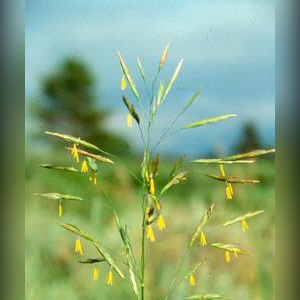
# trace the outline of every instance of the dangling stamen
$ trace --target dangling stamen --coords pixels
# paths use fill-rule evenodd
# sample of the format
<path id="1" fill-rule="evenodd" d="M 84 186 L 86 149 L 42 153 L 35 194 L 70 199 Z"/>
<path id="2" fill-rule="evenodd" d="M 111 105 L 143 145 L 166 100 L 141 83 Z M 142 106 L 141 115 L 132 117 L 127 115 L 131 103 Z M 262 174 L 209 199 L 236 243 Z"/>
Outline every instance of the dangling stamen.
<path id="1" fill-rule="evenodd" d="M 189 279 L 189 283 L 191 286 L 195 286 L 195 279 L 193 274 L 190 274 Z"/>
<path id="2" fill-rule="evenodd" d="M 132 117 L 130 113 L 128 113 L 127 116 L 127 127 L 131 128 L 132 126 Z"/>
<path id="3" fill-rule="evenodd" d="M 226 187 L 226 196 L 228 200 L 232 199 L 232 189 L 231 185 L 229 186 L 228 184 Z"/>
<path id="4" fill-rule="evenodd" d="M 242 220 L 241 225 L 242 223 L 242 228 L 243 232 L 247 232 L 245 231 L 249 230 L 249 227 L 246 221 L 244 220 Z"/>
<path id="5" fill-rule="evenodd" d="M 107 285 L 113 285 L 113 275 L 111 269 L 108 274 L 107 281 Z"/>
<path id="6" fill-rule="evenodd" d="M 80 253 L 78 254 L 83 255 L 83 253 L 80 239 L 77 239 L 75 242 L 75 253 Z"/>
<path id="7" fill-rule="evenodd" d="M 148 239 L 152 242 L 156 241 L 155 240 L 155 238 L 153 230 L 151 226 L 148 226 L 147 233 L 147 239 Z"/>
<path id="8" fill-rule="evenodd" d="M 161 230 L 162 231 L 166 226 L 163 218 L 161 214 L 158 219 L 157 223 L 159 230 Z"/>
<path id="9" fill-rule="evenodd" d="M 78 164 L 79 161 L 79 157 L 77 149 L 75 142 L 74 144 L 71 152 L 73 157 Z"/>
<path id="10" fill-rule="evenodd" d="M 151 178 L 150 181 L 150 192 L 153 196 L 155 193 L 155 186 L 153 178 Z"/>
<path id="11" fill-rule="evenodd" d="M 86 160 L 83 160 L 81 170 L 82 173 L 84 173 L 88 172 L 88 168 Z"/>
<path id="12" fill-rule="evenodd" d="M 225 260 L 228 264 L 229 263 L 231 259 L 230 254 L 230 252 L 229 251 L 225 251 Z"/>
<path id="13" fill-rule="evenodd" d="M 93 279 L 94 281 L 98 280 L 99 271 L 97 267 L 96 266 L 93 270 Z"/>
<path id="14" fill-rule="evenodd" d="M 121 79 L 121 90 L 125 90 L 126 86 L 126 82 L 124 74 Z"/>
<path id="15" fill-rule="evenodd" d="M 223 164 L 220 164 L 220 171 L 222 176 L 225 177 L 225 172 Z"/>
<path id="16" fill-rule="evenodd" d="M 204 232 L 202 231 L 201 230 L 200 243 L 203 247 L 204 246 L 207 244 L 206 238 Z"/>
<path id="17" fill-rule="evenodd" d="M 60 200 L 58 207 L 58 214 L 60 218 L 62 215 L 63 210 L 62 209 L 62 204 Z"/>

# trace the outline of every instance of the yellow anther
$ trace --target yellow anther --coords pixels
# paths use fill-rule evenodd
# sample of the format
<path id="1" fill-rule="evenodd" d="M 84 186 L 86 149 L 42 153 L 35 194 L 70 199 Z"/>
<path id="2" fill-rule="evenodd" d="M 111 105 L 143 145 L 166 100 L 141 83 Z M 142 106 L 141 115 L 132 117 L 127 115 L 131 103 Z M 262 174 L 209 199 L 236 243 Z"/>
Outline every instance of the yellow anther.
<path id="1" fill-rule="evenodd" d="M 189 279 L 189 283 L 191 286 L 195 286 L 196 285 L 194 275 L 192 274 L 190 274 Z"/>
<path id="2" fill-rule="evenodd" d="M 156 241 L 155 240 L 154 232 L 153 231 L 152 227 L 149 226 L 147 232 L 147 239 L 148 239 L 152 242 Z"/>
<path id="3" fill-rule="evenodd" d="M 237 251 L 236 249 L 233 249 L 234 256 L 237 257 L 238 256 Z"/>
<path id="4" fill-rule="evenodd" d="M 243 232 L 247 232 L 245 231 L 249 230 L 249 227 L 246 221 L 244 220 L 242 220 L 241 223 Z"/>
<path id="5" fill-rule="evenodd" d="M 81 170 L 82 173 L 84 173 L 88 172 L 88 166 L 86 160 L 83 160 Z"/>
<path id="6" fill-rule="evenodd" d="M 228 200 L 232 199 L 232 197 L 231 188 L 228 186 L 226 186 L 226 196 Z"/>
<path id="7" fill-rule="evenodd" d="M 78 254 L 83 255 L 83 253 L 80 239 L 77 239 L 75 242 L 75 253 L 80 253 Z"/>
<path id="8" fill-rule="evenodd" d="M 79 157 L 77 149 L 76 144 L 74 144 L 71 152 L 73 157 L 78 164 L 79 161 Z"/>
<path id="9" fill-rule="evenodd" d="M 153 196 L 155 193 L 155 184 L 153 179 L 151 177 L 150 182 L 150 192 Z"/>
<path id="10" fill-rule="evenodd" d="M 107 281 L 107 285 L 113 285 L 113 275 L 111 269 L 108 274 Z"/>
<path id="11" fill-rule="evenodd" d="M 200 244 L 203 246 L 207 245 L 207 243 L 205 235 L 203 231 L 201 231 L 200 240 Z"/>
<path id="12" fill-rule="evenodd" d="M 59 203 L 58 208 L 58 214 L 60 218 L 62 215 L 63 210 L 62 209 L 62 205 L 63 204 Z"/>
<path id="13" fill-rule="evenodd" d="M 225 172 L 223 164 L 220 164 L 220 168 L 221 174 L 224 178 L 225 176 Z"/>
<path id="14" fill-rule="evenodd" d="M 128 128 L 132 127 L 132 117 L 130 113 L 128 113 L 127 116 L 127 127 L 130 127 Z"/>
<path id="15" fill-rule="evenodd" d="M 99 272 L 98 268 L 96 266 L 93 270 L 93 279 L 94 281 L 98 280 Z"/>
<path id="16" fill-rule="evenodd" d="M 159 230 L 163 230 L 166 226 L 163 218 L 162 215 L 160 215 L 157 222 Z"/>
<path id="17" fill-rule="evenodd" d="M 230 252 L 229 251 L 225 251 L 225 260 L 228 264 L 229 263 L 231 259 L 230 254 Z"/>
<path id="18" fill-rule="evenodd" d="M 126 80 L 124 74 L 121 79 L 121 90 L 125 90 L 126 86 Z"/>

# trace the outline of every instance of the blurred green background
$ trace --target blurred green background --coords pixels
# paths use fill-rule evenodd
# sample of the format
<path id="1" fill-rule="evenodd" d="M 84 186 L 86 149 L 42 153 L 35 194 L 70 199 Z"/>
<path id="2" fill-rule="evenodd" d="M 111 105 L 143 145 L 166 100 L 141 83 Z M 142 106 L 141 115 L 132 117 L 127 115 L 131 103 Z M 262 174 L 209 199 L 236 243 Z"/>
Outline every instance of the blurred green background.
<path id="1" fill-rule="evenodd" d="M 236 243 L 242 248 L 250 251 L 250 256 L 240 256 L 226 265 L 223 251 L 208 247 L 195 246 L 189 255 L 183 270 L 188 271 L 192 265 L 201 260 L 206 259 L 196 274 L 196 288 L 190 288 L 186 279 L 170 299 L 181 299 L 193 293 L 203 294 L 213 292 L 228 295 L 240 300 L 273 299 L 274 250 L 274 164 L 272 160 L 263 159 L 254 166 L 226 167 L 227 174 L 240 176 L 244 178 L 258 178 L 262 184 L 249 186 L 234 185 L 234 200 L 226 200 L 224 184 L 201 176 L 198 172 L 203 171 L 218 172 L 217 167 L 213 168 L 193 166 L 188 168 L 188 181 L 171 188 L 161 201 L 167 228 L 161 232 L 155 227 L 156 242 L 147 244 L 147 299 L 163 299 L 189 238 L 203 213 L 211 203 L 215 203 L 214 214 L 205 231 L 208 242 Z M 102 188 L 106 189 L 115 203 L 117 211 L 123 223 L 128 225 L 136 254 L 140 252 L 141 194 L 135 181 L 123 167 L 103 165 L 99 167 L 98 185 L 94 186 L 89 181 L 87 175 L 47 170 L 38 168 L 38 162 L 51 162 L 63 165 L 75 165 L 70 156 L 63 152 L 57 152 L 55 156 L 50 152 L 42 155 L 36 154 L 28 157 L 26 165 L 26 255 L 26 299 L 39 299 L 43 296 L 48 299 L 135 299 L 129 281 L 123 281 L 116 276 L 113 287 L 106 286 L 107 266 L 100 265 L 99 281 L 92 281 L 92 266 L 79 264 L 80 257 L 73 252 L 75 236 L 61 228 L 56 222 L 69 222 L 78 226 L 98 238 L 113 255 L 121 256 L 122 245 L 109 203 L 103 194 Z M 63 203 L 63 216 L 60 221 L 57 215 L 57 201 L 34 197 L 32 193 L 37 192 L 63 192 L 89 199 L 89 203 Z M 243 233 L 239 223 L 225 228 L 222 227 L 223 222 L 246 212 L 265 208 L 265 214 L 249 220 L 250 231 Z M 166 160 L 160 167 L 157 179 L 157 189 L 162 187 L 171 167 L 170 161 Z M 84 258 L 94 257 L 98 254 L 89 243 L 83 241 Z M 141 156 L 136 159 L 125 159 L 126 165 L 137 172 Z"/>
<path id="2" fill-rule="evenodd" d="M 96 237 L 117 260 L 118 266 L 122 251 L 122 245 L 110 205 L 103 193 L 104 188 L 113 200 L 122 223 L 127 224 L 137 257 L 140 253 L 141 189 L 125 168 L 131 169 L 139 177 L 142 149 L 137 128 L 126 128 L 126 109 L 121 100 L 120 81 L 121 75 L 115 50 L 123 51 L 143 100 L 145 95 L 136 64 L 136 55 L 141 55 L 148 78 L 154 74 L 163 48 L 168 40 L 172 39 L 169 57 L 162 73 L 164 82 L 168 81 L 181 55 L 185 60 L 184 67 L 154 127 L 154 139 L 158 137 L 199 85 L 204 89 L 201 97 L 180 121 L 184 124 L 198 119 L 229 113 L 238 113 L 236 120 L 192 130 L 185 134 L 175 135 L 160 147 L 161 161 L 155 189 L 160 190 L 165 184 L 173 162 L 182 154 L 187 154 L 182 170 L 187 170 L 187 181 L 171 188 L 161 199 L 162 211 L 167 227 L 162 233 L 154 226 L 156 239 L 154 243 L 147 242 L 146 275 L 146 299 L 164 299 L 189 239 L 201 217 L 211 204 L 215 204 L 214 213 L 205 229 L 207 242 L 236 243 L 240 248 L 251 251 L 249 256 L 232 257 L 230 264 L 225 263 L 223 251 L 207 246 L 194 246 L 182 269 L 187 271 L 200 260 L 205 260 L 195 275 L 196 287 L 190 287 L 185 279 L 170 298 L 176 300 L 194 294 L 219 293 L 241 300 L 274 300 L 275 214 L 275 162 L 274 155 L 258 159 L 253 165 L 225 166 L 228 175 L 261 180 L 259 185 L 234 185 L 234 200 L 226 200 L 224 184 L 202 176 L 201 172 L 219 174 L 218 166 L 202 166 L 188 163 L 190 159 L 216 157 L 274 146 L 274 29 L 274 1 L 200 1 L 155 1 L 143 4 L 136 10 L 137 1 L 130 1 L 126 7 L 115 1 L 87 1 L 86 6 L 80 1 L 26 1 L 26 102 L 25 235 L 26 299 L 69 300 L 136 299 L 129 280 L 123 281 L 114 274 L 114 285 L 110 288 L 106 283 L 108 267 L 101 263 L 98 282 L 92 280 L 92 266 L 78 263 L 81 257 L 74 253 L 75 236 L 60 227 L 57 222 L 73 223 Z M 98 164 L 98 186 L 91 184 L 87 175 L 42 169 L 37 165 L 45 163 L 76 167 L 76 163 L 65 149 L 66 143 L 42 133 L 46 130 L 67 133 L 87 140 L 121 157 L 123 161 L 114 165 Z M 34 193 L 55 192 L 83 197 L 87 203 L 63 202 L 63 216 L 59 220 L 56 201 L 35 197 Z M 243 233 L 240 223 L 223 228 L 224 222 L 247 212 L 265 209 L 265 214 L 249 220 L 250 231 Z M 86 241 L 82 241 L 85 258 L 94 257 L 98 254 Z M 124 92 L 133 103 L 133 98 L 127 88 Z"/>

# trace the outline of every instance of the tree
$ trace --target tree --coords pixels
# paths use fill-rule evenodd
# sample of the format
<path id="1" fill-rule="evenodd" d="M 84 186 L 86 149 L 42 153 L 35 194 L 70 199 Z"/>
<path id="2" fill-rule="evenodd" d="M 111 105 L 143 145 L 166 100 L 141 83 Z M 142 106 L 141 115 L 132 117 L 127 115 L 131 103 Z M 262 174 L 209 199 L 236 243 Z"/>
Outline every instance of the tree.
<path id="1" fill-rule="evenodd" d="M 242 137 L 240 142 L 236 148 L 236 153 L 241 153 L 248 152 L 252 150 L 259 149 L 261 148 L 261 144 L 259 136 L 256 128 L 253 123 L 249 122 L 243 126 L 242 131 Z"/>
<path id="2" fill-rule="evenodd" d="M 42 81 L 42 95 L 38 101 L 34 101 L 31 106 L 31 112 L 34 117 L 39 120 L 43 129 L 62 133 L 67 132 L 95 144 L 108 151 L 115 150 L 112 152 L 126 152 L 128 145 L 123 138 L 114 135 L 106 131 L 103 126 L 108 116 L 110 115 L 108 111 L 99 108 L 100 101 L 95 92 L 95 81 L 93 75 L 89 69 L 83 62 L 76 58 L 68 58 L 59 66 L 57 70 L 46 76 Z"/>

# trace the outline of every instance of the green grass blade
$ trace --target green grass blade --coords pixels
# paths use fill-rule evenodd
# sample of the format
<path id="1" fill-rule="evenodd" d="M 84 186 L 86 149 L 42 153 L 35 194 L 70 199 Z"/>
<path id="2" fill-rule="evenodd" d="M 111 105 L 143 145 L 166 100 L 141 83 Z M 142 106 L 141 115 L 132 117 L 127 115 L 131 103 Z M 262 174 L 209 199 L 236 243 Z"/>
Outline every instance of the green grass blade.
<path id="1" fill-rule="evenodd" d="M 259 211 L 250 212 L 238 217 L 234 218 L 233 220 L 227 221 L 227 222 L 222 225 L 225 226 L 226 226 L 234 224 L 243 220 L 257 216 L 265 212 L 263 211 L 265 210 L 257 210 Z"/>
<path id="2" fill-rule="evenodd" d="M 95 155 L 97 154 L 90 153 L 81 149 L 77 148 L 77 152 L 80 154 L 85 155 L 83 156 L 89 157 L 98 161 L 100 161 L 106 163 L 114 164 L 114 162 L 110 159 L 107 158 L 100 155 Z M 67 150 L 72 151 L 72 148 L 68 147 L 65 147 Z"/>
<path id="3" fill-rule="evenodd" d="M 194 163 L 211 164 L 250 164 L 255 162 L 255 160 L 236 160 L 232 161 L 230 160 L 216 159 L 196 159 L 198 160 L 189 161 Z"/>
<path id="4" fill-rule="evenodd" d="M 115 263 L 112 257 L 106 252 L 104 250 L 100 245 L 99 243 L 95 242 L 93 242 L 94 247 L 97 249 L 97 250 L 103 257 L 107 262 L 117 273 L 123 280 L 125 277 L 121 271 Z"/>
<path id="5" fill-rule="evenodd" d="M 34 196 L 39 196 L 50 199 L 57 200 L 63 200 L 80 201 L 87 201 L 79 197 L 70 195 L 63 194 L 57 193 L 35 193 Z"/>
<path id="6" fill-rule="evenodd" d="M 161 70 L 164 64 L 168 54 L 169 50 L 169 46 L 170 42 L 168 42 L 163 52 L 159 62 L 159 70 Z"/>
<path id="7" fill-rule="evenodd" d="M 184 128 L 187 129 L 198 127 L 206 125 L 213 123 L 214 123 L 226 120 L 233 117 L 238 116 L 235 114 L 231 114 L 227 115 L 215 117 L 210 118 L 198 121 L 193 122 L 186 125 L 185 126 Z"/>
<path id="8" fill-rule="evenodd" d="M 98 151 L 107 155 L 112 155 L 102 150 L 98 147 L 92 144 L 80 139 L 67 134 L 61 134 L 61 133 L 45 131 L 46 134 L 60 138 L 72 143 L 77 144 L 83 145 L 84 146 L 90 149 Z"/>
<path id="9" fill-rule="evenodd" d="M 137 59 L 137 61 L 140 73 L 143 80 L 145 80 L 145 74 L 144 69 L 140 60 L 138 56 Z"/>
<path id="10" fill-rule="evenodd" d="M 97 241 L 90 235 L 86 233 L 82 230 L 74 225 L 66 223 L 64 224 L 60 224 L 62 227 L 83 238 L 93 243 L 93 244 L 99 253 L 107 262 L 111 267 L 115 269 L 119 276 L 124 279 L 125 278 L 123 274 L 120 270 L 116 265 L 114 261 L 110 255 L 106 252 L 103 249 Z"/>
<path id="11" fill-rule="evenodd" d="M 202 175 L 212 179 L 225 182 L 225 181 L 229 183 L 246 184 L 253 184 L 260 183 L 260 181 L 259 180 L 247 179 L 243 179 L 232 176 L 228 176 L 222 177 L 224 176 L 219 176 L 211 174 L 199 173 Z"/>
<path id="12" fill-rule="evenodd" d="M 161 104 L 167 96 L 171 89 L 173 85 L 177 78 L 183 63 L 183 59 L 181 59 L 176 68 L 170 80 L 166 89 L 163 97 L 161 101 Z"/>
<path id="13" fill-rule="evenodd" d="M 129 112 L 135 120 L 138 123 L 136 124 L 140 124 L 140 119 L 134 108 L 134 106 L 129 102 L 125 96 L 122 97 L 124 103 L 127 108 Z"/>
<path id="14" fill-rule="evenodd" d="M 262 149 L 258 149 L 246 153 L 233 155 L 234 156 L 230 156 L 223 158 L 223 160 L 227 160 L 232 161 L 238 160 L 246 158 L 252 158 L 268 154 L 275 153 L 275 149 L 266 149 L 268 150 Z"/>
<path id="15" fill-rule="evenodd" d="M 224 296 L 217 294 L 209 294 L 205 295 L 196 295 L 190 296 L 184 299 L 189 300 L 206 300 L 223 299 L 232 299 L 232 297 Z"/>
<path id="16" fill-rule="evenodd" d="M 86 233 L 82 230 L 76 226 L 72 224 L 66 223 L 62 224 L 60 224 L 60 226 L 69 231 L 87 240 L 91 242 L 97 242 L 92 236 Z"/>
<path id="17" fill-rule="evenodd" d="M 213 210 L 214 204 L 212 204 L 209 208 L 202 216 L 200 222 L 197 226 L 191 238 L 188 246 L 190 247 L 188 248 L 192 247 L 192 246 L 196 240 L 197 239 L 199 238 L 202 230 L 207 223 L 209 219 L 211 216 Z"/>
<path id="18" fill-rule="evenodd" d="M 79 261 L 79 263 L 86 264 L 91 264 L 103 262 L 107 261 L 103 258 L 99 259 L 100 258 L 91 258 L 87 259 Z"/>
<path id="19" fill-rule="evenodd" d="M 162 98 L 164 90 L 164 86 L 162 82 L 160 81 L 158 90 L 157 95 L 157 105 L 158 107 L 161 103 Z"/>
<path id="20" fill-rule="evenodd" d="M 185 109 L 188 109 L 201 94 L 201 90 L 200 90 L 196 92 L 192 95 L 192 96 L 188 101 L 185 107 Z"/>
<path id="21" fill-rule="evenodd" d="M 231 244 L 217 243 L 213 243 L 209 245 L 211 246 L 218 249 L 225 251 L 229 251 L 229 252 L 238 254 L 249 255 L 249 252 L 244 250 L 239 249 L 236 245 Z"/>
<path id="22" fill-rule="evenodd" d="M 118 52 L 119 59 L 121 67 L 122 70 L 133 93 L 137 100 L 138 101 L 140 101 L 140 98 L 136 88 L 128 70 L 128 69 L 120 53 Z"/>
<path id="23" fill-rule="evenodd" d="M 165 185 L 161 191 L 160 194 L 161 195 L 166 191 L 172 186 L 180 183 L 186 180 L 186 177 L 185 176 L 187 172 L 182 172 L 178 174 Z"/>
<path id="24" fill-rule="evenodd" d="M 39 164 L 40 167 L 48 169 L 61 171 L 74 172 L 78 172 L 80 171 L 73 167 L 55 166 L 57 165 L 47 164 Z"/>

